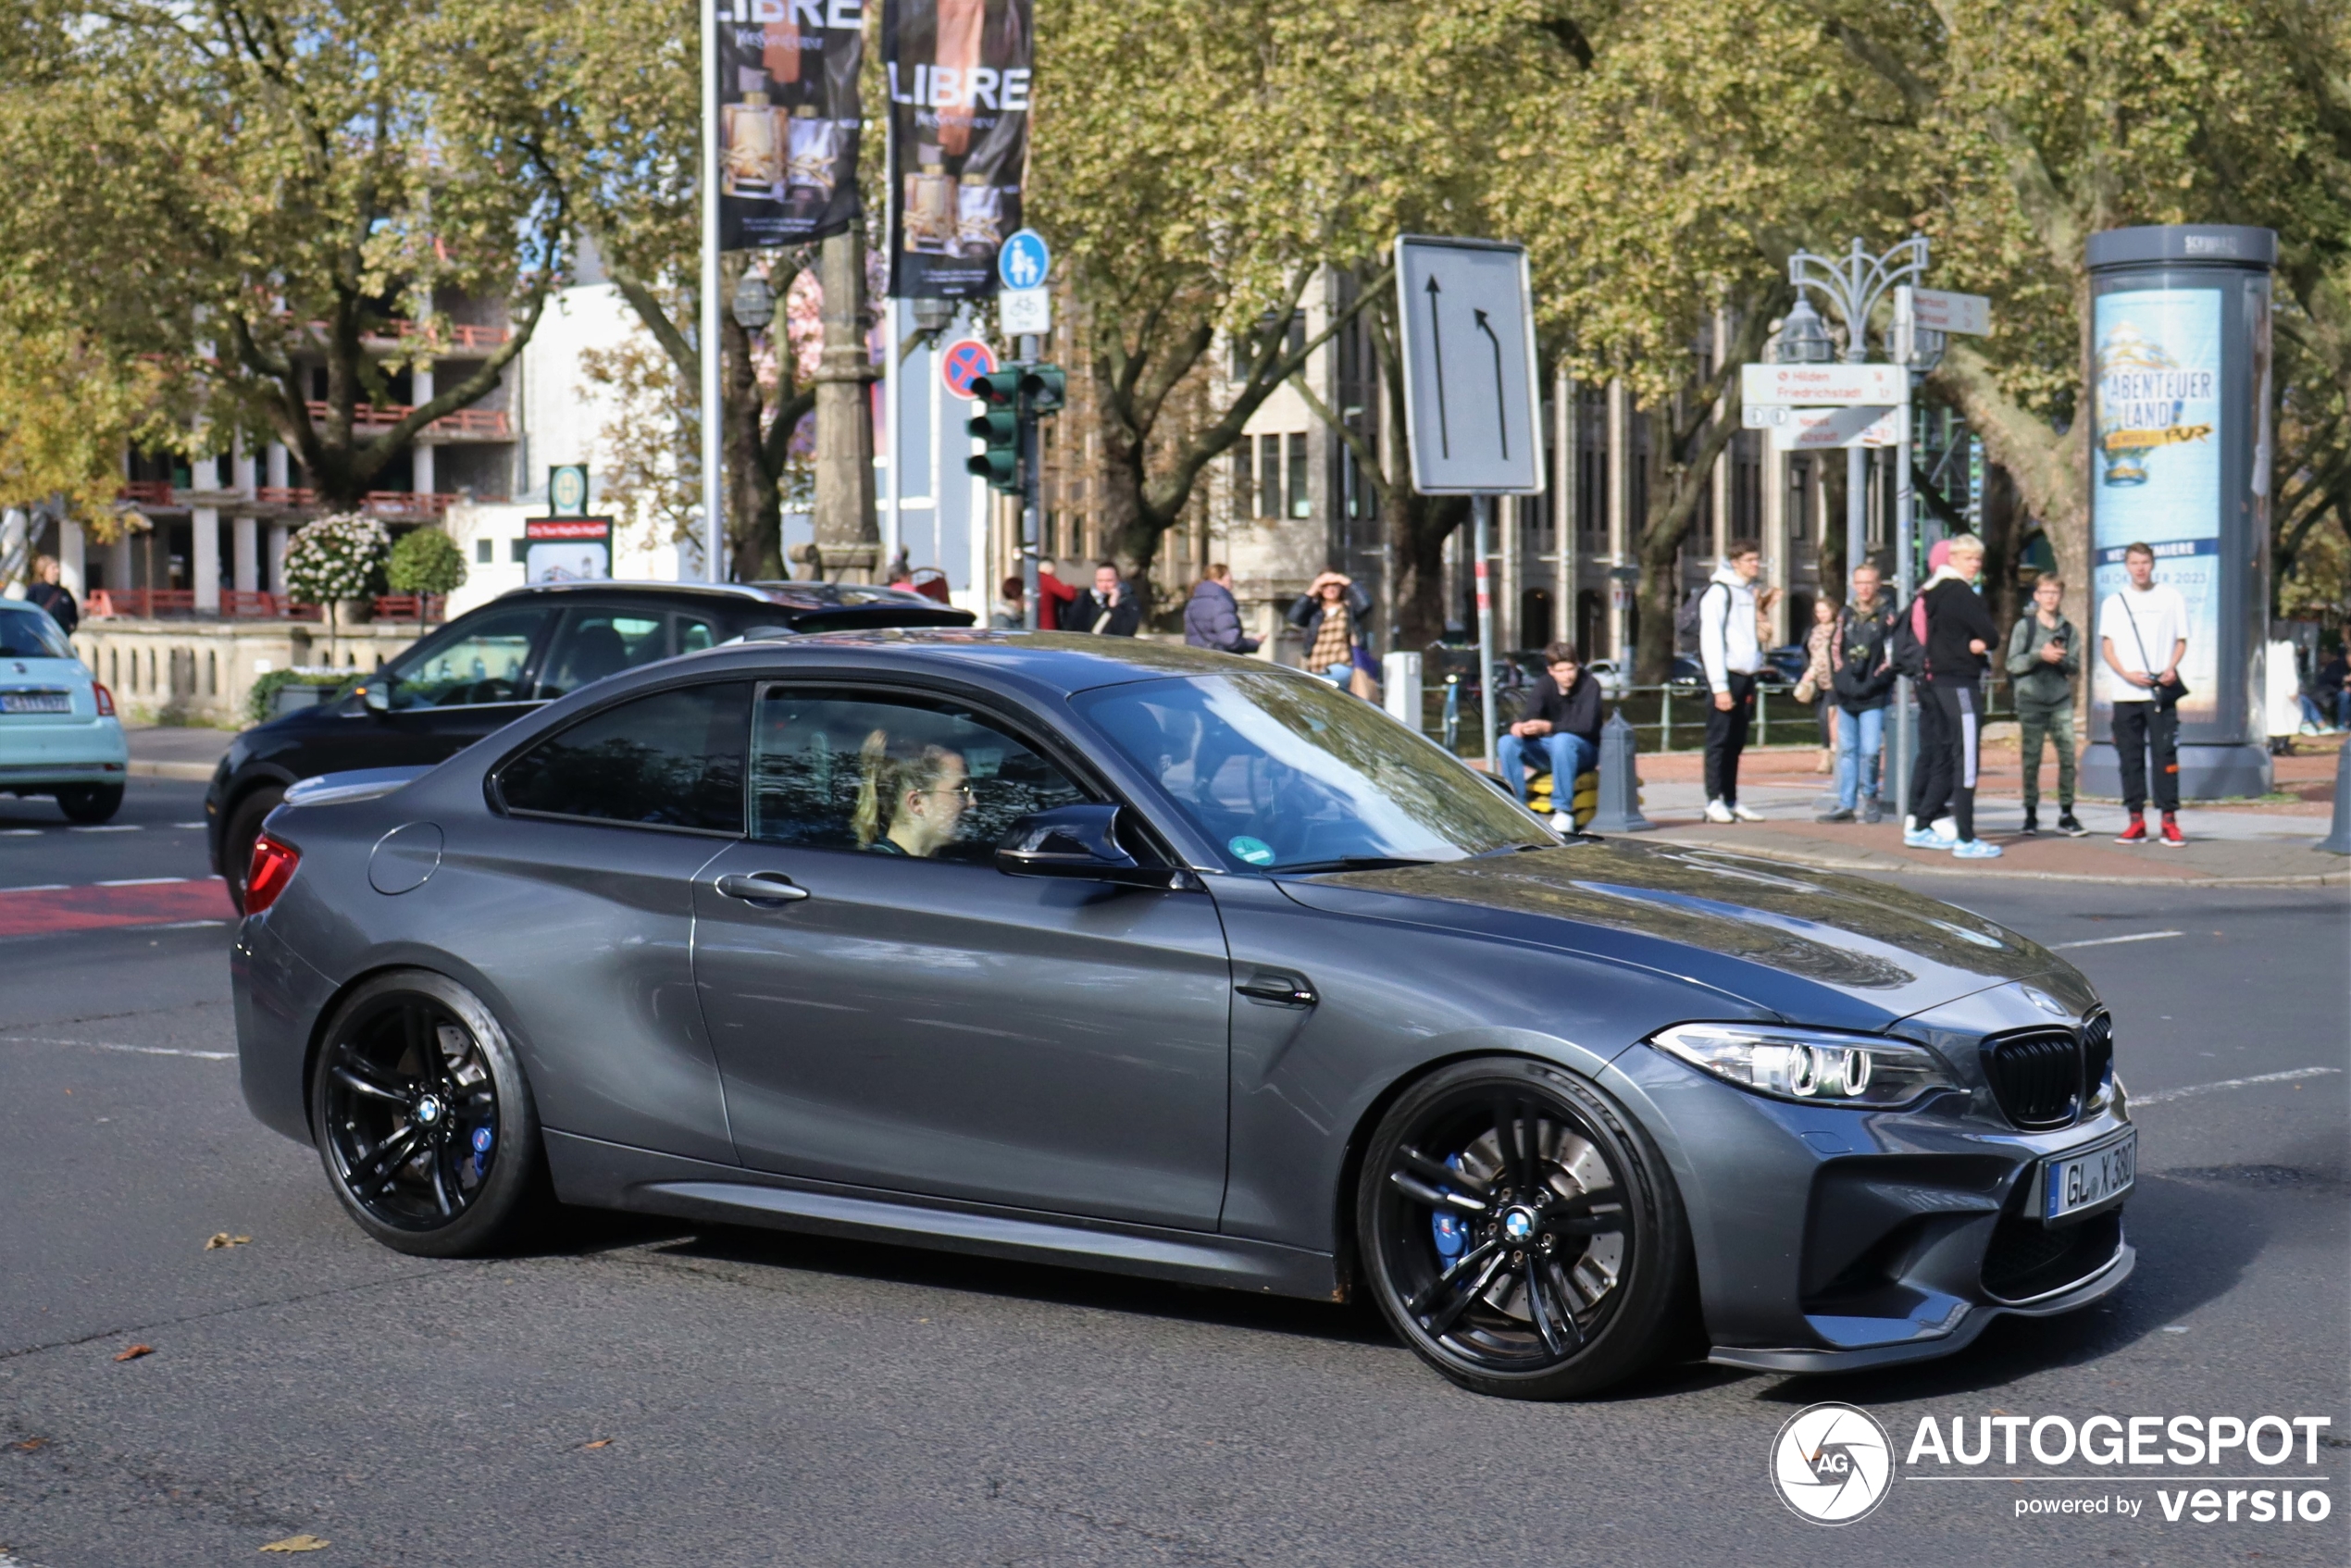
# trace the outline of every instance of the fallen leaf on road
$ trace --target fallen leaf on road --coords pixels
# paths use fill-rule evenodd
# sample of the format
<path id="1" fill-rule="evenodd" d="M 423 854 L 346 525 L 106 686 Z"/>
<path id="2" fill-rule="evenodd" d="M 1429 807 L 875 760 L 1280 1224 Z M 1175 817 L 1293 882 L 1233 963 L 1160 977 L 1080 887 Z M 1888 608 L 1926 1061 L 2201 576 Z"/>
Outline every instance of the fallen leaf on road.
<path id="1" fill-rule="evenodd" d="M 249 1236 L 233 1236 L 226 1232 L 219 1232 L 208 1238 L 205 1244 L 205 1250 L 210 1251 L 233 1247 L 250 1243 L 253 1238 Z"/>
<path id="2" fill-rule="evenodd" d="M 118 1363 L 138 1359 L 154 1353 L 153 1347 L 140 1342 L 131 1346 L 116 1354 L 113 1359 Z"/>
<path id="3" fill-rule="evenodd" d="M 265 1544 L 258 1549 L 261 1552 L 277 1553 L 309 1552 L 323 1549 L 331 1545 L 328 1540 L 305 1532 Z"/>
<path id="4" fill-rule="evenodd" d="M 608 1446 L 613 1440 L 610 1437 L 591 1441 L 581 1445 L 584 1450 L 597 1450 Z"/>
<path id="5" fill-rule="evenodd" d="M 25 1451 L 33 1451 L 45 1445 L 49 1439 L 38 1436 L 19 1442 L 15 1445 L 19 1450 Z"/>

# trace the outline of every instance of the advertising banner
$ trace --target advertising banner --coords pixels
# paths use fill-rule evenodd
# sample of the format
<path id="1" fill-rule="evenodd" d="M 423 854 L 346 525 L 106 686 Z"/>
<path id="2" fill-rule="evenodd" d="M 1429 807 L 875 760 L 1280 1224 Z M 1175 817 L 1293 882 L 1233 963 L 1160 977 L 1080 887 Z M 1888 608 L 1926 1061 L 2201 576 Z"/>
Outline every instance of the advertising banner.
<path id="1" fill-rule="evenodd" d="M 802 243 L 845 230 L 862 212 L 856 176 L 862 111 L 858 93 L 864 9 L 860 0 L 709 0 L 718 7 L 718 100 L 721 123 L 720 232 L 722 249 L 774 248 Z"/>
<path id="2" fill-rule="evenodd" d="M 2223 448 L 2233 433 L 2224 429 L 2221 399 L 2221 293 L 2213 288 L 2111 292 L 2096 299 L 2092 560 L 2096 605 L 2125 585 L 2124 550 L 2144 541 L 2156 553 L 2157 579 L 2178 590 L 2187 604 L 2190 632 L 2180 673 L 2189 693 L 2179 708 L 2183 724 L 2211 718 L 2219 694 L 2220 579 Z M 2103 719 L 2121 681 L 2099 658 L 2095 663 L 2095 700 Z"/>
<path id="3" fill-rule="evenodd" d="M 889 179 L 892 225 L 889 292 L 895 297 L 974 298 L 996 292 L 998 250 L 1019 227 L 1031 86 L 1033 32 L 1029 0 L 888 0 L 884 12 L 883 45 L 892 131 Z"/>
<path id="4" fill-rule="evenodd" d="M 554 517 L 525 519 L 526 582 L 531 585 L 589 580 L 605 580 L 611 579 L 613 519 L 606 517 Z"/>

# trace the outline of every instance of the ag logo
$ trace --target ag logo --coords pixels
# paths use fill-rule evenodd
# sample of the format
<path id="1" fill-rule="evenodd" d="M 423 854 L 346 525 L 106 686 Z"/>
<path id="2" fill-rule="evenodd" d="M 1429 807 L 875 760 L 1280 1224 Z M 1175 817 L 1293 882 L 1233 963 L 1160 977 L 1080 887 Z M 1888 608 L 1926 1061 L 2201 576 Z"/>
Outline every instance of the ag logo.
<path id="1" fill-rule="evenodd" d="M 1796 1413 L 1781 1427 L 1772 1449 L 1773 1479 L 1782 1499 L 1794 1512 L 1813 1523 L 1830 1526 L 1847 1524 L 1871 1513 L 1883 1500 L 1891 1480 L 1891 1448 L 1884 1428 L 1869 1413 L 1850 1405 L 1831 1402 L 1812 1405 Z"/>

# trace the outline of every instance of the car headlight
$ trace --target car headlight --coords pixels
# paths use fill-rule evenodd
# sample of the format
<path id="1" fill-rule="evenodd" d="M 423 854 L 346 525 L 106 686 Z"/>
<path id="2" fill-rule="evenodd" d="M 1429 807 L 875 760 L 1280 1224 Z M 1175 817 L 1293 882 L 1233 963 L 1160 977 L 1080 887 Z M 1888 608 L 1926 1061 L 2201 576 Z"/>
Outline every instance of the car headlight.
<path id="1" fill-rule="evenodd" d="M 1938 1058 L 1922 1047 L 1881 1037 L 1752 1024 L 1690 1023 L 1671 1027 L 1649 1037 L 1651 1045 L 1728 1082 L 1758 1093 L 1792 1101 L 1885 1108 L 1906 1105 L 1930 1090 L 1957 1088 Z"/>

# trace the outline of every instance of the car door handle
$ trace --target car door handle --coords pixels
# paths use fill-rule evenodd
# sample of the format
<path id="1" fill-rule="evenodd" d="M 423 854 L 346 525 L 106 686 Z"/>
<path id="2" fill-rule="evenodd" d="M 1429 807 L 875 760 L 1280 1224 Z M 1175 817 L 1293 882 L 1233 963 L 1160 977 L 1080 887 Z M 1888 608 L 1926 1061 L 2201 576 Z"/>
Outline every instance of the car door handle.
<path id="1" fill-rule="evenodd" d="M 1311 983 L 1301 975 L 1261 967 L 1254 970 L 1247 979 L 1238 982 L 1235 988 L 1239 993 L 1254 1000 L 1287 1006 L 1311 1007 L 1318 1003 L 1319 998 Z"/>
<path id="2" fill-rule="evenodd" d="M 796 885 L 779 872 L 753 872 L 723 875 L 715 881 L 715 890 L 723 895 L 753 903 L 780 903 L 806 900 L 811 896 L 808 890 Z"/>

